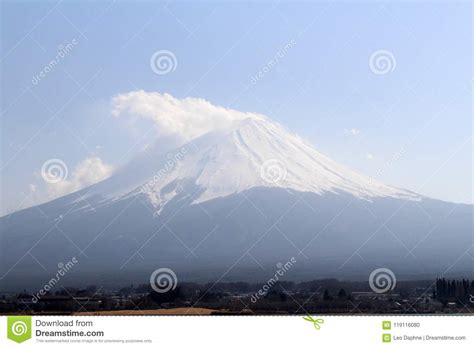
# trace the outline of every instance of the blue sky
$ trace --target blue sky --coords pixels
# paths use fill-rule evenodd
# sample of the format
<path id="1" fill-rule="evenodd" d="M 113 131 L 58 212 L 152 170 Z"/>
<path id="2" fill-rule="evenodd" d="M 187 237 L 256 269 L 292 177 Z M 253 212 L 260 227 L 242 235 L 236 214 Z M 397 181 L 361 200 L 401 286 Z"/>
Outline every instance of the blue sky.
<path id="1" fill-rule="evenodd" d="M 144 135 L 151 126 L 144 121 L 131 127 L 129 120 L 111 116 L 111 98 L 135 90 L 168 93 L 177 98 L 198 97 L 220 106 L 265 114 L 310 141 L 318 150 L 346 166 L 390 184 L 443 200 L 472 203 L 472 4 L 468 2 L 307 2 L 303 3 L 275 2 L 131 2 L 121 1 L 27 2 L 5 1 L 1 8 L 1 159 L 2 199 L 1 214 L 48 199 L 49 190 L 39 174 L 43 163 L 50 159 L 62 159 L 67 165 L 71 182 L 69 189 L 78 187 L 91 179 L 81 176 L 81 165 L 94 163 L 102 169 L 116 168 L 127 161 L 157 134 Z M 169 50 L 176 58 L 176 70 L 164 75 L 155 74 L 150 66 L 150 57 L 158 50 Z M 375 74 L 368 63 L 372 55 L 383 50 L 391 54 L 389 72 Z M 34 79 L 56 58 L 56 64 L 33 83 Z M 70 47 L 68 52 L 57 59 L 60 48 Z"/>

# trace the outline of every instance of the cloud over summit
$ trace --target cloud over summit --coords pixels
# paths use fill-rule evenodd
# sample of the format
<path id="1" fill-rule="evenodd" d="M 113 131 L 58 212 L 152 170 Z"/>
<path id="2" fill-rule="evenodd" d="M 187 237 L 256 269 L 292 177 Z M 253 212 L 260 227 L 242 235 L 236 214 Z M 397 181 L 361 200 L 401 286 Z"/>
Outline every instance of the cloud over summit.
<path id="1" fill-rule="evenodd" d="M 160 135 L 166 135 L 177 136 L 184 140 L 190 140 L 211 131 L 225 129 L 232 126 L 237 121 L 252 117 L 263 118 L 264 116 L 254 113 L 243 112 L 214 105 L 204 99 L 188 97 L 182 99 L 176 98 L 166 93 L 162 94 L 158 92 L 147 92 L 141 90 L 117 95 L 112 98 L 112 114 L 115 116 L 130 116 L 136 118 L 145 119 L 153 122 L 157 130 Z"/>

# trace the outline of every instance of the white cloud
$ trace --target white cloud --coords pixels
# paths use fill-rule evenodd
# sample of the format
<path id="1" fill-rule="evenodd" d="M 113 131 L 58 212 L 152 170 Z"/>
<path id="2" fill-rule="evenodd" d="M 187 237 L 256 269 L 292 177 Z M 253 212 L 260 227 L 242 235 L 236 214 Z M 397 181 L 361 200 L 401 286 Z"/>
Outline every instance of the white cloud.
<path id="1" fill-rule="evenodd" d="M 366 157 L 368 160 L 373 160 L 374 158 L 373 154 L 369 153 L 368 154 L 367 152 Z"/>
<path id="2" fill-rule="evenodd" d="M 264 118 L 264 116 L 254 113 L 247 113 L 214 105 L 203 99 L 190 97 L 181 99 L 172 96 L 168 94 L 163 94 L 156 92 L 146 92 L 142 90 L 114 96 L 112 100 L 112 115 L 119 116 L 127 115 L 152 121 L 161 135 L 168 135 L 177 136 L 184 140 L 189 140 L 213 130 L 225 129 L 230 126 L 236 121 L 251 117 Z"/>
<path id="3" fill-rule="evenodd" d="M 355 136 L 359 135 L 361 131 L 359 129 L 353 128 L 349 129 L 345 128 L 344 130 L 344 134 L 346 135 L 350 135 Z"/>
<path id="4" fill-rule="evenodd" d="M 112 174 L 113 170 L 112 166 L 103 162 L 101 158 L 97 157 L 88 157 L 77 164 L 69 175 L 67 179 L 56 183 L 49 183 L 47 188 L 49 199 L 56 198 L 79 190 L 90 185 L 98 182 L 107 178 Z"/>

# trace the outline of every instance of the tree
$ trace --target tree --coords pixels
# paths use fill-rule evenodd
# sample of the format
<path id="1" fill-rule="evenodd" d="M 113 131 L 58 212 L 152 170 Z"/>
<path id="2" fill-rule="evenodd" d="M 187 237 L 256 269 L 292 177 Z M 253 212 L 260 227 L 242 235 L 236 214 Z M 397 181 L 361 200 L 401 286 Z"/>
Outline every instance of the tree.
<path id="1" fill-rule="evenodd" d="M 325 301 L 332 300 L 332 298 L 329 294 L 328 290 L 326 288 L 323 294 L 323 300 Z"/>
<path id="2" fill-rule="evenodd" d="M 347 294 L 345 290 L 342 288 L 341 288 L 338 293 L 338 295 L 337 295 L 339 299 L 343 299 L 347 298 Z"/>

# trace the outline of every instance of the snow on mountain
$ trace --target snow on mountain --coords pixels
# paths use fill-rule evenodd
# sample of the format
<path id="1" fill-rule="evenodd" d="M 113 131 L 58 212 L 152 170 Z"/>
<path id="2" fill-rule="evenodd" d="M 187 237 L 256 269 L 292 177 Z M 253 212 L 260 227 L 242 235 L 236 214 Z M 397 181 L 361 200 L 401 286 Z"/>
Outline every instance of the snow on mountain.
<path id="1" fill-rule="evenodd" d="M 258 273 L 255 279 L 266 279 L 254 260 L 270 269 L 277 263 L 299 254 L 299 249 L 308 257 L 299 259 L 295 277 L 310 279 L 317 277 L 354 276 L 365 278 L 369 271 L 384 265 L 404 274 L 441 274 L 448 268 L 452 274 L 465 275 L 472 269 L 472 262 L 465 250 L 472 240 L 472 206 L 439 201 L 420 196 L 408 191 L 388 186 L 345 168 L 320 153 L 302 139 L 264 117 L 252 116 L 242 120 L 236 120 L 224 128 L 200 135 L 180 146 L 161 142 L 149 147 L 106 180 L 37 207 L 32 207 L 0 219 L 0 273 L 9 275 L 0 285 L 16 287 L 31 284 L 42 284 L 52 276 L 47 272 L 39 276 L 37 260 L 48 269 L 54 269 L 58 263 L 77 255 L 82 261 L 75 268 L 78 282 L 103 283 L 103 275 L 109 275 L 119 287 L 123 281 L 143 282 L 158 265 L 170 266 L 183 276 L 208 281 L 232 268 L 228 279 L 248 279 Z M 34 259 L 26 258 L 34 245 Z"/>
<path id="2" fill-rule="evenodd" d="M 389 197 L 412 200 L 421 200 L 420 196 L 408 191 L 388 186 L 350 170 L 321 154 L 304 140 L 288 131 L 278 124 L 260 116 L 254 116 L 241 121 L 236 121 L 226 131 L 210 132 L 191 141 L 179 148 L 167 153 L 160 149 L 150 149 L 126 166 L 113 177 L 97 185 L 88 195 L 97 194 L 111 200 L 119 199 L 119 197 L 145 193 L 158 212 L 183 189 L 183 184 L 192 183 L 200 188 L 199 196 L 192 203 L 200 203 L 220 197 L 224 197 L 256 187 L 276 187 L 305 192 L 311 192 L 321 195 L 327 192 L 335 193 L 344 192 L 366 200 L 378 197 Z"/>

